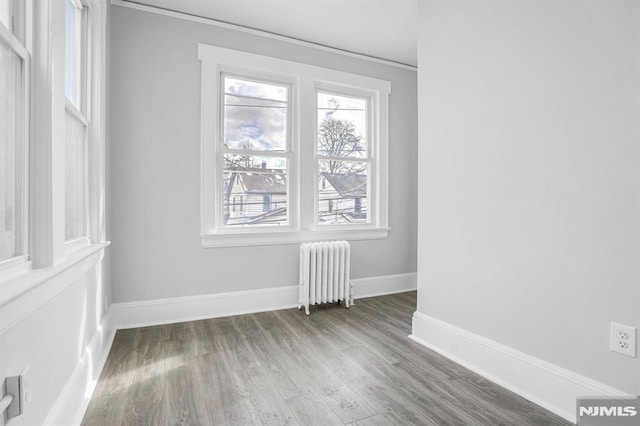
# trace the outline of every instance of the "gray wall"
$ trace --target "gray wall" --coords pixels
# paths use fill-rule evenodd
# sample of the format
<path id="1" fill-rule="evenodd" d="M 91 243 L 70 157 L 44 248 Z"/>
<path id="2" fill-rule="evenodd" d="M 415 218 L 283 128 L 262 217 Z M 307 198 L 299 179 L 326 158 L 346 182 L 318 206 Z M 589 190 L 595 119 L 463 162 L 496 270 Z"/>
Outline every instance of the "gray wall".
<path id="1" fill-rule="evenodd" d="M 420 2 L 419 75 L 419 231 L 418 265 L 419 311 L 630 393 L 640 394 L 640 360 L 609 352 L 609 323 L 613 321 L 640 327 L 640 68 L 640 4 L 634 0 L 541 1 L 471 0 L 426 0 Z"/>
<path id="2" fill-rule="evenodd" d="M 386 240 L 352 242 L 352 278 L 389 275 L 416 271 L 417 173 L 417 117 L 416 72 L 357 59 L 235 31 L 116 6 L 112 8 L 111 47 L 110 182 L 113 302 L 122 302 L 246 290 L 297 284 L 298 245 L 203 249 L 199 241 L 200 178 L 200 63 L 197 59 L 197 43 L 207 43 L 366 75 L 391 81 L 390 120 L 390 235 Z"/>

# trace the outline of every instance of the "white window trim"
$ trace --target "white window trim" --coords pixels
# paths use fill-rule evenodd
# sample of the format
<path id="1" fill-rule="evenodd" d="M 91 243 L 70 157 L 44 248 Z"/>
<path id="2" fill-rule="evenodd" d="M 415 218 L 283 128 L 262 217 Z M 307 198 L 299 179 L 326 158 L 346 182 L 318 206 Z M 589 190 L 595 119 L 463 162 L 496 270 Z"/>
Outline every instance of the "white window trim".
<path id="1" fill-rule="evenodd" d="M 38 286 L 59 275 L 61 270 L 75 270 L 98 252 L 102 253 L 109 244 L 106 240 L 105 215 L 105 178 L 106 60 L 106 30 L 107 0 L 82 0 L 87 9 L 86 26 L 91 33 L 87 38 L 87 75 L 91 76 L 82 108 L 91 124 L 88 129 L 89 145 L 89 236 L 65 244 L 64 219 L 64 140 L 65 111 L 64 74 L 50 72 L 53 68 L 64 64 L 64 40 L 58 37 L 52 39 L 51 34 L 63 32 L 65 23 L 64 3 L 57 0 L 43 0 L 34 6 L 31 0 L 27 0 L 22 7 L 27 18 L 19 29 L 23 33 L 30 63 L 29 114 L 29 149 L 33 154 L 29 160 L 29 255 L 10 260 L 0 267 L 0 309 L 18 299 L 22 300 Z"/>
<path id="2" fill-rule="evenodd" d="M 204 248 L 255 245 L 289 244 L 307 241 L 333 239 L 380 239 L 388 236 L 388 131 L 390 82 L 373 78 L 266 56 L 203 44 L 198 44 L 198 58 L 202 61 L 201 112 L 201 243 Z M 290 194 L 290 226 L 287 230 L 282 227 L 256 228 L 239 230 L 220 227 L 218 221 L 221 208 L 219 208 L 216 165 L 220 168 L 218 151 L 221 114 L 220 107 L 220 74 L 224 73 L 259 76 L 277 81 L 292 81 L 294 85 L 292 104 L 292 122 L 297 125 L 290 133 L 290 150 L 294 159 L 288 179 Z M 302 174 L 300 170 L 316 170 L 316 89 L 329 87 L 342 93 L 356 93 L 360 96 L 365 95 L 372 99 L 375 129 L 371 129 L 371 135 L 377 135 L 370 143 L 376 172 L 369 177 L 374 186 L 371 202 L 368 208 L 371 213 L 371 222 L 366 224 L 338 225 L 316 225 L 316 176 L 308 173 Z M 302 191 L 308 187 L 313 191 Z"/>
<path id="3" fill-rule="evenodd" d="M 71 4 L 77 9 L 76 22 L 76 51 L 79 56 L 79 60 L 76 64 L 76 78 L 74 92 L 77 96 L 77 105 L 70 99 L 66 97 L 66 87 L 65 91 L 65 112 L 69 114 L 72 120 L 75 120 L 84 127 L 85 131 L 84 137 L 85 153 L 83 160 L 83 178 L 82 187 L 84 191 L 83 198 L 84 202 L 83 211 L 84 229 L 82 235 L 67 239 L 65 235 L 65 252 L 70 253 L 90 244 L 89 235 L 90 223 L 92 219 L 89 211 L 90 197 L 91 191 L 88 174 L 91 166 L 88 153 L 91 143 L 89 135 L 90 122 L 88 112 L 88 106 L 89 92 L 92 88 L 90 83 L 94 80 L 89 73 L 91 69 L 88 62 L 92 48 L 89 43 L 91 32 L 89 25 L 89 16 L 92 12 L 91 7 L 80 0 L 70 0 Z M 65 115 L 65 126 L 69 125 Z M 66 224 L 66 213 L 65 211 L 65 226 Z"/>
<path id="4" fill-rule="evenodd" d="M 104 216 L 105 184 L 105 126 L 106 102 L 105 77 L 106 55 L 105 49 L 106 21 L 106 5 L 104 0 L 72 0 L 73 4 L 82 10 L 79 17 L 81 21 L 79 47 L 82 56 L 81 58 L 78 83 L 80 109 L 65 97 L 65 110 L 86 127 L 86 155 L 85 162 L 86 192 L 85 218 L 86 234 L 78 238 L 65 240 L 65 252 L 67 256 L 93 244 L 102 244 L 105 240 L 105 220 Z"/>

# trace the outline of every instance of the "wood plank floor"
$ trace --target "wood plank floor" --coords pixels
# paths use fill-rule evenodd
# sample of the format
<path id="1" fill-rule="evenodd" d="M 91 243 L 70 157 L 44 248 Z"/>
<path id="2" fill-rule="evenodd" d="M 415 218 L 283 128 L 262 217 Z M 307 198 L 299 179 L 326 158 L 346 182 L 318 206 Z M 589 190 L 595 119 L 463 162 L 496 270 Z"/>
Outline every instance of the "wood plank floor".
<path id="1" fill-rule="evenodd" d="M 568 425 L 566 421 L 408 339 L 411 329 L 411 318 L 416 306 L 416 292 L 357 300 L 355 306 L 350 309 L 335 305 L 313 307 L 310 317 L 295 309 L 118 331 L 105 366 L 83 421 L 83 425 L 170 425 L 181 424 L 204 425 L 509 425 Z"/>

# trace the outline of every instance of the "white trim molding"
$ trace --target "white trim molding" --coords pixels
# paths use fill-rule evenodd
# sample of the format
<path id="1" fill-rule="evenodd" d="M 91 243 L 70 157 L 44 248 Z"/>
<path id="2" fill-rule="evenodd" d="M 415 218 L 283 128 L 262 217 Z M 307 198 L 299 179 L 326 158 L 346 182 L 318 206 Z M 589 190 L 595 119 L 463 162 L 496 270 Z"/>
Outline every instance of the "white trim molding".
<path id="1" fill-rule="evenodd" d="M 111 243 L 105 242 L 90 245 L 66 257 L 63 262 L 52 267 L 33 270 L 1 285 L 0 304 L 3 314 L 0 318 L 0 337 L 16 324 L 61 292 L 76 280 L 90 270 L 103 259 L 105 249 Z"/>
<path id="2" fill-rule="evenodd" d="M 297 306 L 298 286 L 293 286 L 203 295 L 171 298 L 135 302 L 115 303 L 111 305 L 111 327 L 117 329 L 124 329 L 197 320 L 292 308 Z"/>
<path id="3" fill-rule="evenodd" d="M 548 362 L 419 312 L 414 312 L 412 334 L 410 338 L 495 383 L 574 423 L 576 422 L 576 398 L 587 396 L 601 397 L 622 396 L 632 396 L 627 393 Z"/>
<path id="4" fill-rule="evenodd" d="M 413 291 L 417 289 L 417 273 L 405 273 L 401 274 L 354 279 L 351 280 L 353 296 L 356 299 L 393 294 L 402 292 Z"/>
<path id="5" fill-rule="evenodd" d="M 109 313 L 103 319 L 92 339 L 85 349 L 80 360 L 68 380 L 63 390 L 58 397 L 48 414 L 44 424 L 49 425 L 79 425 L 85 413 L 98 380 L 107 359 L 116 331 L 108 329 Z"/>
<path id="6" fill-rule="evenodd" d="M 123 329 L 179 322 L 285 309 L 298 308 L 298 285 L 280 287 L 194 296 L 160 299 L 136 302 L 116 303 L 111 305 L 111 318 L 110 327 L 114 329 Z M 415 290 L 417 281 L 415 272 L 395 275 L 366 278 L 352 279 L 353 292 L 355 299 Z"/>
<path id="7" fill-rule="evenodd" d="M 159 15 L 218 27 L 232 30 L 298 45 L 345 56 L 382 64 L 398 68 L 412 71 L 416 71 L 417 67 L 412 65 L 372 56 L 324 45 L 269 32 L 221 21 L 188 14 L 158 7 L 150 6 L 124 0 L 111 0 L 112 5 L 136 10 Z"/>
<path id="8" fill-rule="evenodd" d="M 390 228 L 375 228 L 357 229 L 349 228 L 351 229 L 337 230 L 297 231 L 267 232 L 239 234 L 233 234 L 201 235 L 201 244 L 204 248 L 227 247 L 291 244 L 298 244 L 311 241 L 338 240 L 345 239 L 351 241 L 357 240 L 380 239 L 387 238 Z"/>
<path id="9" fill-rule="evenodd" d="M 249 245 L 266 245 L 330 239 L 360 239 L 383 238 L 388 237 L 389 125 L 389 100 L 392 85 L 389 81 L 262 55 L 199 43 L 198 56 L 202 64 L 201 81 L 201 243 L 204 248 Z M 289 101 L 291 118 L 290 139 L 285 151 L 260 151 L 269 156 L 287 157 L 287 206 L 288 225 L 224 226 L 223 189 L 224 155 L 229 149 L 224 147 L 222 139 L 222 109 L 223 79 L 226 74 L 245 76 L 260 81 L 271 81 L 290 86 Z M 329 225 L 316 225 L 318 200 L 314 194 L 318 186 L 314 178 L 318 173 L 316 161 L 320 159 L 314 143 L 301 143 L 316 140 L 317 124 L 317 91 L 329 87 L 336 93 L 355 94 L 368 102 L 370 127 L 369 136 L 367 216 L 370 223 Z M 248 155 L 258 155 L 249 150 Z"/>

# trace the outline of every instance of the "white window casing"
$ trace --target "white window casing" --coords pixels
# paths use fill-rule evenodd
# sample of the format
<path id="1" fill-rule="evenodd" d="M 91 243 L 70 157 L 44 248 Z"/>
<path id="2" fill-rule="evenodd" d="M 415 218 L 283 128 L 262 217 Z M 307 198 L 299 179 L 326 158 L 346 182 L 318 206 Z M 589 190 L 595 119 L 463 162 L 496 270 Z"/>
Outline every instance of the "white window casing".
<path id="1" fill-rule="evenodd" d="M 378 79 L 266 56 L 203 44 L 198 44 L 198 57 L 202 64 L 201 131 L 201 244 L 205 247 L 287 244 L 314 240 L 337 239 L 380 239 L 388 236 L 388 180 L 389 108 L 390 82 Z M 221 129 L 223 125 L 221 82 L 224 74 L 252 77 L 256 79 L 290 85 L 289 106 L 289 145 L 287 151 L 270 154 L 288 158 L 288 226 L 265 226 L 225 227 L 222 223 L 222 158 Z M 316 96 L 319 90 L 367 100 L 368 126 L 368 158 L 361 160 L 369 164 L 367 209 L 368 219 L 366 223 L 319 224 L 317 220 L 318 192 L 318 164 L 317 137 L 318 125 Z"/>
<path id="2" fill-rule="evenodd" d="M 20 259 L 12 259 L 9 265 L 0 264 L 0 309 L 45 283 L 62 271 L 77 271 L 87 266 L 86 260 L 91 258 L 91 264 L 102 257 L 104 249 L 109 245 L 105 233 L 105 119 L 106 107 L 105 88 L 107 0 L 72 0 L 75 6 L 82 9 L 80 38 L 79 42 L 84 56 L 78 84 L 82 88 L 81 101 L 73 103 L 65 100 L 65 77 L 63 73 L 52 73 L 51 69 L 64 67 L 65 40 L 61 37 L 52 37 L 52 34 L 62 34 L 65 28 L 65 2 L 57 0 L 16 0 L 12 3 L 18 6 L 13 9 L 24 15 L 15 21 L 14 38 L 24 41 L 21 55 L 24 59 L 26 78 L 24 114 L 26 118 L 24 159 L 25 211 L 28 203 L 29 213 L 24 215 L 25 246 L 29 248 Z M 65 235 L 65 130 L 67 120 L 84 129 L 84 153 L 82 157 L 83 190 L 85 198 L 82 209 L 85 220 L 81 238 L 68 240 Z M 3 42 L 11 32 L 0 26 L 0 38 Z"/>

